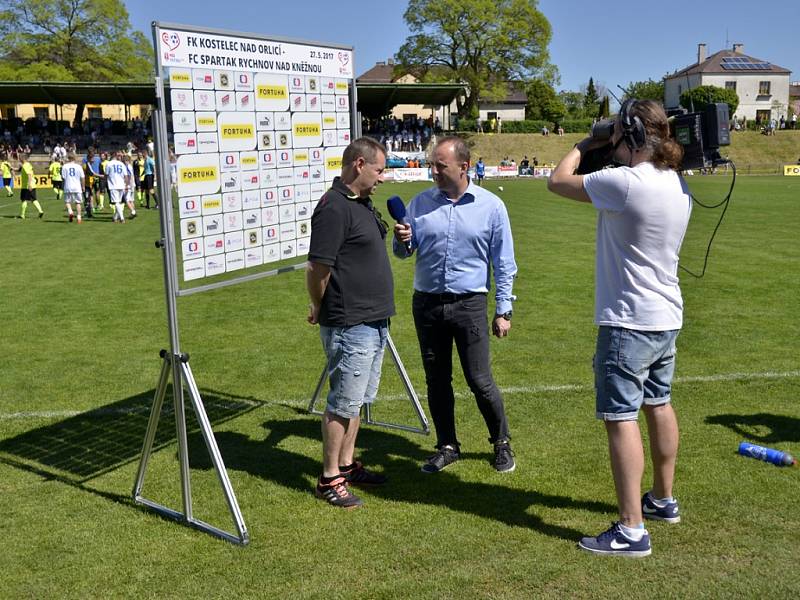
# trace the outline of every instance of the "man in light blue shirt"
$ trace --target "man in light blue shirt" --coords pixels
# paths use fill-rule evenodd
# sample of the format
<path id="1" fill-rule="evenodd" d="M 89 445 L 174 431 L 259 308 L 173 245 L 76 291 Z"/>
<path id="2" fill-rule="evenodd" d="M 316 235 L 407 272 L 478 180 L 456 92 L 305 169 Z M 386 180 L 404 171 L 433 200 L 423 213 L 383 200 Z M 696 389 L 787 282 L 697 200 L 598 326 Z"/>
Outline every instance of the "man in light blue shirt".
<path id="1" fill-rule="evenodd" d="M 499 472 L 513 472 L 515 465 L 502 396 L 492 377 L 489 358 L 489 332 L 487 314 L 487 295 L 494 275 L 496 308 L 491 331 L 499 338 L 506 337 L 511 329 L 513 280 L 517 271 L 508 216 L 505 206 L 497 196 L 471 182 L 467 174 L 470 162 L 469 150 L 461 137 L 442 137 L 432 152 L 431 169 L 436 186 L 417 195 L 409 204 L 406 222 L 395 225 L 394 254 L 402 259 L 417 253 L 414 283 L 413 312 L 425 370 L 429 405 L 437 436 L 437 452 L 428 459 L 421 469 L 426 473 L 436 473 L 460 459 L 460 445 L 456 436 L 452 379 L 452 348 L 455 343 L 465 377 L 487 425 L 495 451 L 493 466 Z"/>

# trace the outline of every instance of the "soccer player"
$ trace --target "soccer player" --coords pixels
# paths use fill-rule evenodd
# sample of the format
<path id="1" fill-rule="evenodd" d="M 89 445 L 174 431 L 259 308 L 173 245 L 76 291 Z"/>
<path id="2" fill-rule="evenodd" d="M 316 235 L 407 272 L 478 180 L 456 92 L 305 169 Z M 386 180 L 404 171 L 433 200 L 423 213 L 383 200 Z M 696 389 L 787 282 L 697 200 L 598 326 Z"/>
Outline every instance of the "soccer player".
<path id="1" fill-rule="evenodd" d="M 122 152 L 117 152 L 112 160 L 106 162 L 105 174 L 109 191 L 109 202 L 114 213 L 112 219 L 115 222 L 125 223 L 123 211 L 124 205 L 124 193 L 129 183 L 129 177 L 127 167 L 121 162 Z"/>
<path id="2" fill-rule="evenodd" d="M 98 187 L 97 193 L 99 204 L 99 210 L 102 211 L 104 206 L 104 199 L 108 189 L 107 180 L 105 174 L 105 168 L 110 159 L 106 152 L 101 152 L 100 157 L 99 179 L 95 180 Z M 112 211 L 113 213 L 113 206 Z"/>
<path id="3" fill-rule="evenodd" d="M 36 197 L 36 193 L 33 166 L 28 160 L 29 156 L 25 153 L 20 153 L 19 158 L 22 164 L 21 169 L 21 207 L 20 218 L 25 220 L 28 204 L 29 202 L 33 202 L 35 208 L 38 210 L 40 219 L 45 215 Z"/>
<path id="4" fill-rule="evenodd" d="M 155 167 L 155 163 L 149 150 L 144 152 L 144 190 L 146 201 L 146 208 L 150 210 L 150 197 L 153 197 L 155 208 L 158 208 L 158 201 L 154 189 Z"/>
<path id="5" fill-rule="evenodd" d="M 51 161 L 48 170 L 51 180 L 52 189 L 53 189 L 56 200 L 60 200 L 62 197 L 63 184 L 61 171 L 62 165 L 59 159 L 54 156 Z"/>
<path id="6" fill-rule="evenodd" d="M 85 190 L 85 176 L 84 171 L 78 163 L 77 165 L 75 154 L 71 152 L 67 155 L 67 163 L 61 166 L 61 174 L 63 182 L 64 199 L 67 209 L 69 217 L 69 221 L 72 222 L 75 215 L 73 211 L 73 204 L 77 213 L 77 222 L 79 225 L 82 221 L 82 202 Z"/>
<path id="7" fill-rule="evenodd" d="M 0 170 L 2 174 L 3 184 L 7 194 L 7 197 L 13 197 L 13 191 L 11 187 L 13 175 L 11 166 L 8 160 L 8 156 L 5 152 L 0 158 Z"/>
<path id="8" fill-rule="evenodd" d="M 92 148 L 88 150 L 87 156 L 83 160 L 83 167 L 85 175 L 85 204 L 86 216 L 89 218 L 93 218 L 94 207 L 96 202 L 95 191 L 95 181 L 96 177 L 93 170 L 92 165 L 96 157 Z"/>
<path id="9" fill-rule="evenodd" d="M 133 219 L 137 216 L 134 198 L 134 170 L 131 161 L 131 157 L 125 152 L 122 157 L 122 161 L 126 169 L 128 177 L 124 194 L 124 200 L 129 209 L 129 218 Z"/>
<path id="10" fill-rule="evenodd" d="M 482 186 L 482 183 L 485 176 L 485 165 L 483 161 L 482 157 L 480 157 L 477 163 L 475 168 L 476 182 L 478 186 Z"/>
<path id="11" fill-rule="evenodd" d="M 133 169 L 133 179 L 135 187 L 136 198 L 140 206 L 144 206 L 143 192 L 144 164 L 144 160 L 141 152 L 138 151 L 132 165 Z"/>

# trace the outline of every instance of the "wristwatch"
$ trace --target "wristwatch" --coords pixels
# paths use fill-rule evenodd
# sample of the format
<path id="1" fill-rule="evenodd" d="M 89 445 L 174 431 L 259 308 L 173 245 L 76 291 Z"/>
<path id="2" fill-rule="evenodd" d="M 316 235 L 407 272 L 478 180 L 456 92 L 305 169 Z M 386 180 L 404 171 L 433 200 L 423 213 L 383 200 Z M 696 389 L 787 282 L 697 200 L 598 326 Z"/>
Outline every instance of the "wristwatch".
<path id="1" fill-rule="evenodd" d="M 497 314 L 495 315 L 495 319 L 499 317 L 501 317 L 507 321 L 511 321 L 512 317 L 512 312 L 514 312 L 510 310 L 502 314 Z"/>

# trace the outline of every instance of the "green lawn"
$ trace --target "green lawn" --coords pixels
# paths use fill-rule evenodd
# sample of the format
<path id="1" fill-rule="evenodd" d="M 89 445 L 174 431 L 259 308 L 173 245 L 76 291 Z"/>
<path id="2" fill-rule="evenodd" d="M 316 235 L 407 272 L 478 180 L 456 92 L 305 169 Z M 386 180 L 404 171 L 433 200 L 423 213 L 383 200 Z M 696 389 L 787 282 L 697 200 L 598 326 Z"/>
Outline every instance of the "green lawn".
<path id="1" fill-rule="evenodd" d="M 305 322 L 307 303 L 301 271 L 178 299 L 181 339 L 202 393 L 251 537 L 248 547 L 235 546 L 149 513 L 129 500 L 159 367 L 158 350 L 168 344 L 161 256 L 152 243 L 160 235 L 156 210 L 124 225 L 112 225 L 108 211 L 96 221 L 68 225 L 56 200 L 45 199 L 45 219 L 15 220 L 19 202 L 0 198 L 2 361 L 0 384 L 0 598 L 230 597 L 265 598 L 601 598 L 630 593 L 639 597 L 798 598 L 800 468 L 782 469 L 734 454 L 740 440 L 747 439 L 800 454 L 798 245 L 800 181 L 785 177 L 740 178 L 703 279 L 681 277 L 686 307 L 674 394 L 682 432 L 676 488 L 684 516 L 680 525 L 650 524 L 654 555 L 638 561 L 590 556 L 575 549 L 578 538 L 604 530 L 616 514 L 603 428 L 594 418 L 591 375 L 594 227 L 593 208 L 547 194 L 543 181 L 506 181 L 502 195 L 510 211 L 519 267 L 511 337 L 492 341 L 493 368 L 506 400 L 518 467 L 511 475 L 493 473 L 483 422 L 456 368 L 457 418 L 465 459 L 439 476 L 421 475 L 419 464 L 431 452 L 434 437 L 365 427 L 359 444 L 363 461 L 391 477 L 387 486 L 363 493 L 365 509 L 341 513 L 312 497 L 313 483 L 320 470 L 319 418 L 304 412 L 324 362 L 317 331 Z M 190 418 L 194 516 L 225 529 L 233 527 L 199 432 Z M 180 509 L 180 485 L 171 412 L 166 410 L 143 490 L 147 497 Z M 409 308 L 413 265 L 393 259 L 398 309 L 391 333 L 424 404 L 424 382 Z M 374 418 L 416 424 L 395 371 L 387 362 Z M 695 208 L 682 256 L 684 265 L 698 271 L 719 211 Z M 689 185 L 705 203 L 723 198 L 731 179 L 693 177 Z M 386 185 L 380 188 L 379 204 L 396 192 L 407 200 L 425 184 Z"/>

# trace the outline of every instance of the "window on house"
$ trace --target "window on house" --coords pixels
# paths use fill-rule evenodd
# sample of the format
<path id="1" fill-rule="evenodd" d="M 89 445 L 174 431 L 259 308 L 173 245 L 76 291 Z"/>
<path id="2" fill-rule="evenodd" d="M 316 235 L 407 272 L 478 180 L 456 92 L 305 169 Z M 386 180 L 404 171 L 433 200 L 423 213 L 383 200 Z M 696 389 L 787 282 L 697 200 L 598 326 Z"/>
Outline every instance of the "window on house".
<path id="1" fill-rule="evenodd" d="M 737 86 L 735 81 L 726 81 L 725 84 L 725 89 L 729 89 L 735 91 Z"/>
<path id="2" fill-rule="evenodd" d="M 678 86 L 678 94 L 680 95 L 682 92 L 682 86 L 680 83 Z"/>
<path id="3" fill-rule="evenodd" d="M 759 84 L 759 95 L 770 95 L 770 81 L 760 81 Z"/>

